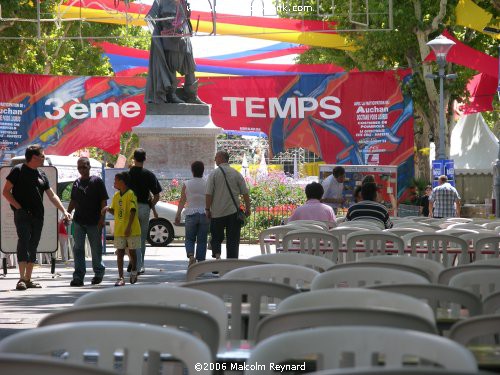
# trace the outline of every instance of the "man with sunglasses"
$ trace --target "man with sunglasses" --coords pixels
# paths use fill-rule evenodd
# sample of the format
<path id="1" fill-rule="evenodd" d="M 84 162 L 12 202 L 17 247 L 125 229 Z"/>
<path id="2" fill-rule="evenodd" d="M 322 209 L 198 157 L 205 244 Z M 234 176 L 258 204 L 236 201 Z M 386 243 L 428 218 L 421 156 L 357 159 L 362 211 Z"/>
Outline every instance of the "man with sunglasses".
<path id="1" fill-rule="evenodd" d="M 88 237 L 92 256 L 92 267 L 94 272 L 94 276 L 91 280 L 91 284 L 101 284 L 105 271 L 105 267 L 102 260 L 102 241 L 101 236 L 104 223 L 104 217 L 101 213 L 102 208 L 106 206 L 108 197 L 104 182 L 99 176 L 90 176 L 90 160 L 86 157 L 80 157 L 77 162 L 77 167 L 81 177 L 76 180 L 73 184 L 71 195 L 71 199 L 68 208 L 69 213 L 76 209 L 73 217 L 74 227 L 74 266 L 75 270 L 73 276 L 70 286 L 79 287 L 84 285 L 84 277 L 86 273 L 85 254 L 85 238 Z"/>
<path id="2" fill-rule="evenodd" d="M 62 212 L 65 220 L 70 220 L 71 216 L 66 210 L 58 197 L 50 187 L 46 174 L 37 168 L 43 166 L 45 157 L 42 146 L 32 145 L 25 150 L 25 163 L 13 167 L 6 179 L 3 194 L 9 203 L 14 212 L 14 220 L 18 237 L 17 250 L 17 257 L 19 266 L 20 278 L 16 286 L 16 290 L 25 290 L 29 288 L 41 288 L 40 284 L 31 281 L 33 267 L 36 260 L 37 250 L 43 227 L 44 217 L 43 194 L 45 192 L 52 204 Z"/>

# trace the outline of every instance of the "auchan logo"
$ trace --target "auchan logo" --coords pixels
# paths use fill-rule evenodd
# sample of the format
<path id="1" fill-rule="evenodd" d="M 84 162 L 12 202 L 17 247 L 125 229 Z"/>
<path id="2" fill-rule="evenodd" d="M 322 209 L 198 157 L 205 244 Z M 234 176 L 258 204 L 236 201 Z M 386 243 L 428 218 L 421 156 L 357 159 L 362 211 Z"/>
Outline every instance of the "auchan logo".
<path id="1" fill-rule="evenodd" d="M 341 103 L 339 98 L 332 96 L 325 96 L 318 101 L 315 97 L 288 97 L 282 105 L 279 98 L 275 97 L 266 98 L 256 97 L 223 97 L 222 101 L 228 101 L 230 105 L 230 111 L 231 117 L 238 117 L 243 111 L 246 118 L 288 118 L 305 118 L 308 112 L 313 112 L 320 109 L 318 112 L 319 116 L 325 119 L 332 119 L 337 118 L 342 114 L 342 110 L 337 104 Z"/>

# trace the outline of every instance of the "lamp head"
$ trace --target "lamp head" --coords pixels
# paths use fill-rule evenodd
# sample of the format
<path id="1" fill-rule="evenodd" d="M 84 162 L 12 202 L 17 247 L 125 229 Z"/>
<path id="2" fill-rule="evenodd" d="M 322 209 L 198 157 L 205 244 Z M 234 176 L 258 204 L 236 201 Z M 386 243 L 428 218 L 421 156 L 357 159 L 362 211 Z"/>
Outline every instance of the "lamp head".
<path id="1" fill-rule="evenodd" d="M 437 63 L 442 63 L 446 62 L 446 57 L 449 51 L 456 43 L 442 35 L 441 35 L 428 42 L 427 44 L 434 52 L 436 56 Z"/>

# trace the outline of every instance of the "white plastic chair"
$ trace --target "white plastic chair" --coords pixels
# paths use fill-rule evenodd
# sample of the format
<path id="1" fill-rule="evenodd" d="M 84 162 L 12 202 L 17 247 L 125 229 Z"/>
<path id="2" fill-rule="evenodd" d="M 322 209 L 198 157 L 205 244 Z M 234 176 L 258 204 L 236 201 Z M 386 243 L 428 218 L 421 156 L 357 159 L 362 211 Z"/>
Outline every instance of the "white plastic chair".
<path id="1" fill-rule="evenodd" d="M 468 245 L 466 241 L 460 238 L 451 235 L 426 233 L 424 234 L 409 234 L 402 237 L 406 244 L 409 239 L 411 250 L 411 256 L 417 256 L 423 254 L 426 258 L 440 262 L 446 267 L 452 266 L 456 261 L 460 264 L 465 264 L 470 263 L 470 259 L 468 251 Z M 458 253 L 453 253 L 449 254 L 449 250 L 458 250 Z"/>
<path id="2" fill-rule="evenodd" d="M 362 259 L 355 262 L 351 262 L 340 264 L 335 265 L 329 268 L 327 271 L 336 270 L 346 268 L 351 269 L 358 269 L 361 271 L 366 268 L 371 268 L 375 267 L 383 269 L 398 270 L 415 274 L 426 278 L 429 282 L 433 282 L 432 277 L 428 273 L 421 269 L 417 267 L 412 266 L 399 263 L 391 262 L 365 262 L 364 263 Z"/>
<path id="3" fill-rule="evenodd" d="M 283 252 L 296 252 L 319 256 L 321 255 L 335 262 L 337 261 L 339 245 L 338 239 L 327 231 L 301 229 L 292 231 L 286 234 L 283 239 Z"/>
<path id="4" fill-rule="evenodd" d="M 392 284 L 390 285 L 378 285 L 370 286 L 369 289 L 373 289 L 395 293 L 399 293 L 422 300 L 428 304 L 432 309 L 437 318 L 441 313 L 445 311 L 457 316 L 458 318 L 462 309 L 466 309 L 469 317 L 482 314 L 482 303 L 478 296 L 468 291 L 461 289 L 442 285 L 430 284 Z"/>
<path id="5" fill-rule="evenodd" d="M 341 247 L 345 247 L 347 242 L 347 235 L 351 234 L 352 233 L 356 233 L 362 231 L 367 231 L 371 230 L 363 227 L 351 226 L 346 226 L 340 225 L 339 227 L 333 228 L 329 230 L 329 233 L 333 234 L 339 241 L 339 243 Z"/>
<path id="6" fill-rule="evenodd" d="M 289 231 L 298 229 L 293 225 L 285 225 L 281 226 L 274 226 L 266 229 L 260 232 L 259 237 L 259 242 L 262 255 L 263 254 L 276 253 L 278 248 L 281 247 L 281 243 L 283 238 Z M 272 247 L 274 246 L 274 252 Z"/>
<path id="7" fill-rule="evenodd" d="M 288 285 L 256 280 L 238 280 L 220 279 L 216 280 L 196 281 L 183 284 L 183 288 L 195 289 L 213 294 L 218 297 L 223 301 L 230 302 L 230 321 L 229 338 L 233 340 L 252 339 L 254 338 L 256 326 L 262 315 L 263 309 L 268 308 L 267 314 L 270 312 L 269 306 L 274 306 L 282 300 L 294 294 L 298 293 L 298 290 Z M 244 311 L 245 306 L 247 310 Z"/>
<path id="8" fill-rule="evenodd" d="M 347 262 L 355 261 L 358 255 L 360 259 L 364 257 L 368 257 L 379 254 L 386 254 L 388 246 L 392 250 L 396 250 L 398 255 L 403 255 L 405 249 L 403 240 L 399 236 L 387 232 L 377 231 L 366 231 L 359 233 L 353 233 L 347 236 Z M 357 254 L 359 249 L 358 242 L 362 242 L 361 250 L 365 250 L 360 254 Z"/>
<path id="9" fill-rule="evenodd" d="M 221 339 L 225 343 L 225 337 L 220 337 L 220 327 L 216 319 L 205 312 L 192 309 L 162 305 L 127 302 L 128 303 L 121 303 L 75 307 L 53 313 L 45 317 L 39 322 L 38 327 L 43 327 L 57 324 L 87 321 L 122 321 L 149 324 L 157 326 L 164 326 L 176 328 L 184 331 L 188 331 L 206 343 L 210 349 L 214 358 L 219 348 L 223 348 L 224 344 L 219 345 Z"/>
<path id="10" fill-rule="evenodd" d="M 427 274 L 431 282 L 437 282 L 440 272 L 445 269 L 442 264 L 432 260 L 426 259 L 410 256 L 389 256 L 381 255 L 379 256 L 375 256 L 358 260 L 358 262 L 367 263 L 392 263 L 405 265 L 417 268 L 421 270 Z"/>
<path id="11" fill-rule="evenodd" d="M 473 344 L 480 345 L 498 345 L 498 334 L 500 334 L 500 315 L 496 314 L 492 315 L 483 315 L 471 318 L 458 322 L 453 326 L 449 334 L 449 338 L 465 346 Z"/>
<path id="12" fill-rule="evenodd" d="M 341 287 L 365 287 L 380 284 L 406 283 L 425 284 L 429 284 L 428 278 L 413 273 L 392 269 L 378 267 L 374 265 L 373 267 L 353 268 L 346 267 L 341 269 L 331 270 L 318 275 L 314 278 L 311 286 L 311 290 L 323 289 Z"/>
<path id="13" fill-rule="evenodd" d="M 311 282 L 320 273 L 312 269 L 302 266 L 286 264 L 264 264 L 262 265 L 251 266 L 233 270 L 225 274 L 221 279 L 244 280 L 260 280 L 286 284 L 298 289 L 309 289 Z"/>
<path id="14" fill-rule="evenodd" d="M 407 234 L 412 233 L 421 233 L 425 232 L 421 229 L 415 228 L 406 227 L 404 226 L 402 227 L 395 227 L 387 229 L 386 229 L 382 232 L 385 232 L 397 235 L 401 237 Z"/>
<path id="15" fill-rule="evenodd" d="M 312 355 L 317 355 L 316 370 L 352 367 L 362 368 L 381 366 L 378 362 L 381 355 L 384 359 L 384 367 L 391 368 L 404 367 L 404 363 L 408 356 L 412 356 L 412 366 L 420 367 L 434 363 L 451 370 L 464 371 L 477 371 L 477 365 L 472 353 L 460 345 L 448 339 L 435 335 L 407 330 L 382 327 L 366 327 L 344 326 L 342 327 L 323 327 L 284 333 L 273 336 L 259 343 L 253 350 L 247 363 L 257 364 L 280 363 L 290 359 L 299 360 L 308 358 Z M 244 373 L 274 374 L 267 366 Z"/>
<path id="16" fill-rule="evenodd" d="M 428 304 L 417 299 L 400 294 L 387 292 L 379 290 L 359 288 L 339 288 L 337 289 L 324 289 L 312 291 L 291 296 L 282 301 L 278 306 L 277 313 L 311 309 L 316 308 L 360 308 L 399 311 L 411 314 L 427 320 L 434 327 L 436 323 L 434 313 Z"/>
<path id="17" fill-rule="evenodd" d="M 56 375 L 116 375 L 116 372 L 107 371 L 86 365 L 78 365 L 70 363 L 67 363 L 58 359 L 54 359 L 36 355 L 26 354 L 16 354 L 10 353 L 8 354 L 0 354 L 0 367 L 2 375 L 41 375 L 45 374 Z"/>
<path id="18" fill-rule="evenodd" d="M 324 257 L 306 254 L 292 253 L 277 253 L 275 254 L 264 254 L 255 256 L 249 259 L 253 260 L 266 263 L 279 264 L 290 264 L 308 267 L 313 269 L 319 272 L 323 272 L 335 264 L 333 261 Z"/>
<path id="19" fill-rule="evenodd" d="M 330 224 L 336 227 L 336 223 L 333 223 L 316 220 L 295 220 L 293 221 L 288 221 L 287 225 L 288 224 L 296 225 L 298 226 L 302 226 L 315 225 L 320 227 L 325 230 L 328 230 L 330 226 L 329 227 Z"/>
<path id="20" fill-rule="evenodd" d="M 484 298 L 483 303 L 483 310 L 484 314 L 498 314 L 500 311 L 500 291 L 491 294 Z"/>
<path id="21" fill-rule="evenodd" d="M 364 228 L 370 230 L 382 230 L 384 229 L 383 224 L 374 221 L 368 220 L 355 220 L 353 221 L 346 221 L 341 224 L 341 226 L 345 227 L 350 226 Z"/>
<path id="22" fill-rule="evenodd" d="M 241 259 L 219 259 L 217 260 L 208 260 L 200 262 L 195 263 L 188 267 L 186 274 L 186 281 L 193 281 L 207 274 L 214 278 L 214 272 L 217 272 L 218 276 L 221 276 L 230 271 L 239 268 L 262 264 L 264 263 L 255 260 Z"/>
<path id="23" fill-rule="evenodd" d="M 169 306 L 189 308 L 206 312 L 216 320 L 219 326 L 220 347 L 225 346 L 226 331 L 228 323 L 226 308 L 223 301 L 209 293 L 197 290 L 181 288 L 180 287 L 164 284 L 162 285 L 136 285 L 119 288 L 104 289 L 85 294 L 76 300 L 73 306 L 78 307 L 109 304 L 116 303 L 127 303 L 131 302 L 141 304 L 155 304 Z"/>
<path id="24" fill-rule="evenodd" d="M 481 224 L 485 229 L 493 230 L 497 227 L 500 226 L 500 221 L 491 221 Z"/>
<path id="25" fill-rule="evenodd" d="M 487 296 L 500 290 L 500 272 L 496 269 L 492 270 L 481 270 L 465 272 L 451 277 L 449 284 L 451 286 L 468 290 L 479 296 L 483 299 Z"/>
<path id="26" fill-rule="evenodd" d="M 98 360 L 93 362 L 100 368 L 116 372 L 115 352 L 120 349 L 123 354 L 120 362 L 123 374 L 130 375 L 159 373 L 160 354 L 166 353 L 183 362 L 188 369 L 190 374 L 212 374 L 204 369 L 197 371 L 196 363 L 210 362 L 213 360 L 209 349 L 205 343 L 190 334 L 171 328 L 125 322 L 108 322 L 82 322 L 61 324 L 24 331 L 7 337 L 0 342 L 0 352 L 9 353 L 20 353 L 45 355 L 49 356 L 57 352 L 66 354 L 63 359 L 69 363 L 83 364 L 86 357 L 84 353 L 90 352 L 98 354 Z M 143 373 L 144 359 L 144 354 L 148 352 L 147 371 Z"/>
<path id="27" fill-rule="evenodd" d="M 408 228 L 413 228 L 420 229 L 426 232 L 434 232 L 437 230 L 443 229 L 441 227 L 435 224 L 430 224 L 421 222 L 417 222 L 413 223 L 401 222 L 403 223 L 395 223 L 392 228 L 397 228 L 401 227 Z"/>
<path id="28" fill-rule="evenodd" d="M 496 270 L 500 273 L 500 264 L 497 265 L 491 264 L 492 265 L 471 263 L 471 264 L 453 267 L 442 270 L 438 278 L 438 284 L 449 285 L 450 279 L 456 275 L 466 272 L 474 271 L 489 270 Z"/>

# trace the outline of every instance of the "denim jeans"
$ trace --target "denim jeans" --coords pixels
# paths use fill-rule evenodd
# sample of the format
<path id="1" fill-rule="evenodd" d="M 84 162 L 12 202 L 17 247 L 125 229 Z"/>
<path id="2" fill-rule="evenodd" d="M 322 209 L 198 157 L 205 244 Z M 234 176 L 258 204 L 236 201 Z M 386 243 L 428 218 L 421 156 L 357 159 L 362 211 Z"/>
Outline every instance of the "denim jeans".
<path id="1" fill-rule="evenodd" d="M 221 254 L 221 245 L 224 239 L 224 231 L 226 231 L 226 248 L 227 258 L 238 258 L 239 254 L 239 249 L 241 226 L 237 219 L 237 213 L 217 218 L 212 218 L 210 226 L 212 251 L 214 258 L 216 254 Z"/>
<path id="2" fill-rule="evenodd" d="M 74 264 L 75 270 L 73 274 L 73 279 L 75 279 L 83 281 L 86 273 L 85 250 L 85 238 L 87 235 L 90 244 L 92 257 L 92 267 L 96 277 L 101 278 L 104 276 L 105 270 L 105 266 L 102 260 L 102 244 L 101 233 L 98 229 L 98 225 L 81 225 L 74 221 L 74 245 L 73 249 L 74 257 Z"/>
<path id="3" fill-rule="evenodd" d="M 197 261 L 204 261 L 206 257 L 207 242 L 207 238 L 209 227 L 209 221 L 205 214 L 196 213 L 191 215 L 187 215 L 185 218 L 185 245 L 187 256 L 191 255 L 195 255 Z M 196 244 L 196 254 L 195 252 L 195 242 Z"/>
<path id="4" fill-rule="evenodd" d="M 36 262 L 37 248 L 40 240 L 44 222 L 43 218 L 36 217 L 24 209 L 19 209 L 14 212 L 14 220 L 18 237 L 17 248 L 17 258 L 18 262 L 25 262 L 32 263 Z"/>
<path id="5" fill-rule="evenodd" d="M 146 241 L 148 234 L 149 226 L 150 208 L 149 204 L 142 203 L 138 203 L 138 217 L 141 229 L 141 247 L 136 250 L 137 264 L 136 268 L 139 272 L 144 265 L 144 261 L 146 246 Z"/>

